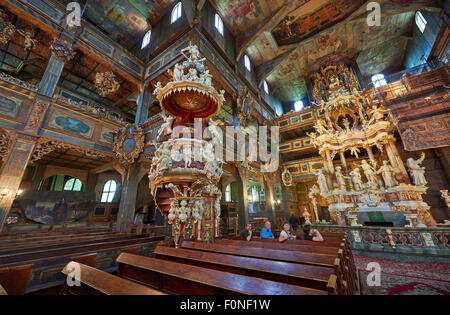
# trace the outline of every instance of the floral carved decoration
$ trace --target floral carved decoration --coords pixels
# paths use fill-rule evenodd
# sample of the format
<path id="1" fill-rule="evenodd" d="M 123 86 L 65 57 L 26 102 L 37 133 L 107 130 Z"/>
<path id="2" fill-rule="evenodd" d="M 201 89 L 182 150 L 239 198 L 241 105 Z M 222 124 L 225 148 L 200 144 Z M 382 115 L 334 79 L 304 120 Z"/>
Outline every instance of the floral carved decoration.
<path id="1" fill-rule="evenodd" d="M 0 43 L 5 44 L 12 38 L 16 30 L 16 28 L 11 22 L 7 20 L 7 16 L 5 12 L 4 11 L 0 9 Z"/>

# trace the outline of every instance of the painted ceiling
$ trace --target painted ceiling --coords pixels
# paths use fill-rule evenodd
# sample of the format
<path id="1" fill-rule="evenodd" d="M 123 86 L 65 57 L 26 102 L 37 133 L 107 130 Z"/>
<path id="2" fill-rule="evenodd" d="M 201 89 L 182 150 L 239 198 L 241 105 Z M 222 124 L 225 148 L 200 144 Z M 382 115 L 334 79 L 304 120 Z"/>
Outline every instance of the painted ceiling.
<path id="1" fill-rule="evenodd" d="M 129 49 L 133 48 L 136 44 L 140 42 L 148 29 L 150 25 L 154 25 L 160 21 L 162 17 L 168 13 L 179 0 L 87 0 L 87 5 L 83 17 L 87 19 L 108 34 L 114 40 Z M 69 2 L 69 0 L 64 1 Z"/>
<path id="2" fill-rule="evenodd" d="M 357 63 L 363 75 L 367 77 L 373 74 L 402 65 L 408 40 L 411 35 L 416 10 L 432 8 L 437 5 L 435 0 L 380 0 L 382 16 L 380 26 L 369 27 L 367 23 L 368 12 L 364 0 L 258 0 L 210 0 L 221 15 L 228 29 L 235 35 L 238 48 L 256 33 L 254 38 L 244 50 L 256 68 L 258 80 L 266 79 L 272 91 L 281 102 L 292 102 L 306 96 L 305 76 L 317 70 L 323 63 L 357 58 Z M 281 14 L 280 20 L 273 20 L 276 14 Z M 263 32 L 255 33 L 255 29 L 263 28 Z"/>

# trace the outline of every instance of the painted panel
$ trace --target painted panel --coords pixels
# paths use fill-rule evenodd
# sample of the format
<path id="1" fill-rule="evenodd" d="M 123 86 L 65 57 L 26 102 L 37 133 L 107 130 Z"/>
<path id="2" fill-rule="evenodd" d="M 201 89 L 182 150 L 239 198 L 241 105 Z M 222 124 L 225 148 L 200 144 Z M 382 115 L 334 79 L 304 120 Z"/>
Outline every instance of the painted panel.
<path id="1" fill-rule="evenodd" d="M 86 123 L 82 121 L 71 117 L 59 112 L 55 111 L 52 115 L 48 125 L 49 127 L 70 132 L 75 133 L 87 138 L 91 138 L 94 130 L 94 126 Z"/>
<path id="2" fill-rule="evenodd" d="M 22 105 L 22 100 L 20 100 L 10 96 L 7 97 L 0 95 L 0 114 L 12 117 L 16 117 L 17 114 L 21 105 Z"/>
<path id="3" fill-rule="evenodd" d="M 103 142 L 112 144 L 113 142 L 114 135 L 114 131 L 110 129 L 106 128 L 102 128 L 101 134 L 99 140 Z"/>

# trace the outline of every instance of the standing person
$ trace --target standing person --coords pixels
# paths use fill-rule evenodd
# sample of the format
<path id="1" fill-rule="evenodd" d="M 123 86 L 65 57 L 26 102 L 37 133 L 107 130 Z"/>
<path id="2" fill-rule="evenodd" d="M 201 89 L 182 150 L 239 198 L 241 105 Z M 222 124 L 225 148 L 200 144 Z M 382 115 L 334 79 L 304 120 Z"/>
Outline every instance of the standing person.
<path id="1" fill-rule="evenodd" d="M 311 229 L 311 227 L 309 224 L 305 224 L 303 228 L 304 234 L 304 240 L 307 240 L 320 242 L 324 241 L 323 237 L 317 229 Z"/>
<path id="2" fill-rule="evenodd" d="M 290 231 L 290 225 L 287 223 L 286 222 L 283 226 L 283 230 L 281 232 L 278 240 L 280 241 L 278 242 L 285 242 L 283 241 L 294 239 L 295 237 Z"/>
<path id="3" fill-rule="evenodd" d="M 260 237 L 263 239 L 274 239 L 274 236 L 271 230 L 271 225 L 270 221 L 266 221 L 265 224 L 260 233 Z"/>
<path id="4" fill-rule="evenodd" d="M 253 231 L 252 230 L 252 226 L 250 223 L 246 225 L 245 230 L 242 231 L 240 235 L 240 236 L 245 238 L 247 241 L 251 241 Z"/>
<path id="5" fill-rule="evenodd" d="M 291 225 L 293 230 L 296 231 L 298 226 L 300 222 L 298 218 L 292 213 L 291 214 L 291 215 L 288 220 L 290 225 Z"/>

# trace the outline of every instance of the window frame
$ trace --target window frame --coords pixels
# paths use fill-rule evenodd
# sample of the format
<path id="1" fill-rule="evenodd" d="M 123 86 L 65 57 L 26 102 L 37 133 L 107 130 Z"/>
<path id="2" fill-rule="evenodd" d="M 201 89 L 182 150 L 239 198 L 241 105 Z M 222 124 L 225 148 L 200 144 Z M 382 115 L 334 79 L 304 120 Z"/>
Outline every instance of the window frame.
<path id="1" fill-rule="evenodd" d="M 214 25 L 216 30 L 223 36 L 224 36 L 224 26 L 223 21 L 219 15 L 217 14 L 219 13 L 215 13 Z"/>
<path id="2" fill-rule="evenodd" d="M 171 15 L 171 24 L 175 23 L 178 19 L 179 20 L 182 14 L 182 10 L 183 8 L 182 3 L 183 2 L 179 1 L 172 10 Z"/>
<path id="3" fill-rule="evenodd" d="M 385 74 L 379 73 L 371 76 L 371 80 L 374 87 L 374 88 L 378 88 L 387 85 L 387 81 L 384 75 Z"/>
<path id="4" fill-rule="evenodd" d="M 244 66 L 250 73 L 251 71 L 251 62 L 249 58 L 245 53 L 244 56 Z"/>
<path id="5" fill-rule="evenodd" d="M 232 202 L 232 195 L 231 184 L 228 184 L 225 190 L 225 195 L 224 193 L 225 201 L 226 202 Z"/>
<path id="6" fill-rule="evenodd" d="M 102 190 L 102 192 L 100 200 L 101 203 L 112 203 L 115 196 L 116 191 L 117 193 L 117 188 L 118 186 L 116 181 L 112 179 L 108 179 L 104 184 Z M 114 184 L 114 188 L 115 189 L 111 190 L 111 186 L 113 182 Z M 107 189 L 106 186 L 109 182 L 110 183 L 108 187 Z M 106 198 L 103 197 L 106 195 Z"/>
<path id="7" fill-rule="evenodd" d="M 83 184 L 82 183 L 79 179 L 75 177 L 71 177 L 66 181 L 65 182 L 62 190 L 65 191 L 75 191 L 79 192 L 82 191 Z M 66 189 L 66 185 L 72 180 L 73 180 L 73 182 L 71 186 L 71 189 Z M 78 182 L 80 185 L 80 189 L 78 190 L 74 190 L 75 186 Z"/>
<path id="8" fill-rule="evenodd" d="M 417 26 L 421 32 L 423 34 L 425 30 L 427 25 L 427 21 L 423 15 L 420 11 L 417 11 L 415 17 L 415 22 Z"/>
<path id="9" fill-rule="evenodd" d="M 141 46 L 141 50 L 145 48 L 150 44 L 151 40 L 152 31 L 151 29 L 147 31 L 144 36 L 142 42 Z M 148 40 L 147 38 L 148 36 Z"/>
<path id="10" fill-rule="evenodd" d="M 263 83 L 263 88 L 266 94 L 269 94 L 269 87 L 266 80 L 264 80 Z"/>
<path id="11" fill-rule="evenodd" d="M 304 108 L 304 104 L 303 100 L 297 100 L 294 104 L 294 108 L 295 112 L 299 112 L 303 110 Z M 301 104 L 301 106 L 298 110 L 297 105 L 297 104 Z"/>

